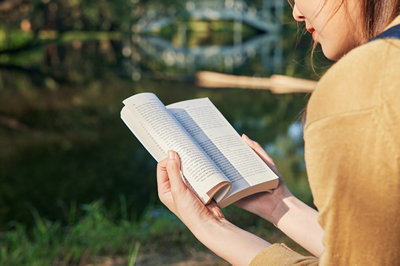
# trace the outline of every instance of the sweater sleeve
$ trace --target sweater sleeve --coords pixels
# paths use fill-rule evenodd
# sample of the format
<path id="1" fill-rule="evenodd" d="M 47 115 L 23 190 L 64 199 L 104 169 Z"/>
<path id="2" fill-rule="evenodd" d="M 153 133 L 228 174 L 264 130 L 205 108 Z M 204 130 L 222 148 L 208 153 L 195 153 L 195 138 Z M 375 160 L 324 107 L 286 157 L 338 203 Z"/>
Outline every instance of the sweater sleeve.
<path id="1" fill-rule="evenodd" d="M 288 265 L 307 266 L 311 265 L 315 266 L 318 265 L 318 258 L 311 256 L 304 256 L 292 250 L 283 244 L 274 244 L 260 252 L 250 263 L 251 266 L 256 266 L 279 265 Z"/>

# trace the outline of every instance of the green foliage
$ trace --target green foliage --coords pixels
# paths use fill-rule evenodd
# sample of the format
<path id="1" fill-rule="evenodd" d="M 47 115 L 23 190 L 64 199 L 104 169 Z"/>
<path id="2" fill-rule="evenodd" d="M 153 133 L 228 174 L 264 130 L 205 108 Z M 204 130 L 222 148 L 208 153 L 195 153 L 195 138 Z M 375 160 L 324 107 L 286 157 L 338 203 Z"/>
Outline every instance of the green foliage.
<path id="1" fill-rule="evenodd" d="M 17 224 L 14 229 L 3 233 L 0 239 L 1 252 L 0 253 L 0 265 L 54 265 L 77 264 L 83 255 L 93 257 L 101 255 L 106 255 L 129 254 L 129 262 L 133 264 L 137 257 L 141 241 L 146 240 L 142 237 L 144 228 L 146 228 L 142 222 L 136 222 L 126 219 L 112 220 L 110 216 L 105 213 L 105 210 L 99 202 L 96 202 L 91 204 L 83 205 L 82 210 L 86 213 L 76 223 L 66 226 L 62 226 L 57 222 L 51 222 L 42 218 L 34 210 L 35 225 L 29 232 L 24 225 Z M 154 227 L 150 225 L 148 231 Z"/>
<path id="2" fill-rule="evenodd" d="M 133 265 L 142 256 L 157 249 L 158 257 L 168 257 L 172 251 L 174 259 L 191 256 L 192 248 L 196 248 L 197 252 L 205 250 L 186 227 L 172 214 L 164 208 L 149 207 L 143 218 L 137 221 L 120 217 L 114 215 L 99 202 L 81 205 L 84 215 L 73 223 L 63 226 L 56 222 L 52 222 L 39 216 L 36 210 L 31 210 L 35 220 L 35 224 L 29 231 L 23 224 L 16 224 L 13 229 L 2 233 L 0 237 L 0 265 L 75 265 L 83 262 L 88 263 L 98 262 L 98 258 L 115 257 L 122 257 L 125 265 Z M 282 233 L 274 232 L 274 226 L 252 215 L 232 206 L 224 210 L 226 216 L 235 223 L 262 237 L 277 241 L 282 241 L 299 250 L 290 240 L 284 237 Z"/>

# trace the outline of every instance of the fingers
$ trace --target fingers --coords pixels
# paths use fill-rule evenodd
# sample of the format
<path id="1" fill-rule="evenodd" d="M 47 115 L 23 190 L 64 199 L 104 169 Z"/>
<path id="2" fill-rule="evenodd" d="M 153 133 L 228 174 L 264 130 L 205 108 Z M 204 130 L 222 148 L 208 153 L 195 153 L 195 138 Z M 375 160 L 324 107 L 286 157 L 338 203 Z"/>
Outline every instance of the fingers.
<path id="1" fill-rule="evenodd" d="M 260 146 L 258 142 L 251 140 L 247 135 L 243 134 L 242 135 L 242 139 L 253 149 L 259 151 L 263 150 L 261 146 Z"/>
<path id="2" fill-rule="evenodd" d="M 225 218 L 225 217 L 220 208 L 215 201 L 216 200 L 212 200 L 207 206 L 208 210 L 216 217 L 220 219 Z"/>
<path id="3" fill-rule="evenodd" d="M 272 159 L 265 151 L 258 142 L 254 141 L 247 137 L 247 135 L 243 134 L 242 135 L 242 139 L 254 150 L 269 167 L 277 174 L 278 174 L 278 171 L 273 160 Z"/>
<path id="4" fill-rule="evenodd" d="M 167 158 L 163 159 L 165 160 L 160 161 L 157 165 L 157 181 L 161 181 L 166 178 L 167 178 L 167 171 L 166 167 L 167 163 Z"/>
<path id="5" fill-rule="evenodd" d="M 178 155 L 175 151 L 168 151 L 168 156 L 166 168 L 167 170 L 170 183 L 171 187 L 171 191 L 174 197 L 180 193 L 184 193 L 187 188 L 182 179 L 181 174 L 181 164 L 180 159 Z"/>
<path id="6" fill-rule="evenodd" d="M 273 162 L 272 158 L 268 155 L 258 142 L 254 141 L 249 138 L 244 134 L 243 133 L 242 138 L 252 149 L 256 151 L 256 152 L 261 158 L 265 160 L 269 163 L 273 163 Z"/>
<path id="7" fill-rule="evenodd" d="M 167 166 L 168 159 L 166 158 L 158 163 L 157 166 L 157 184 L 158 194 L 161 201 L 163 201 L 162 196 L 167 192 L 170 190 L 170 184 L 169 180 L 166 166 Z"/>

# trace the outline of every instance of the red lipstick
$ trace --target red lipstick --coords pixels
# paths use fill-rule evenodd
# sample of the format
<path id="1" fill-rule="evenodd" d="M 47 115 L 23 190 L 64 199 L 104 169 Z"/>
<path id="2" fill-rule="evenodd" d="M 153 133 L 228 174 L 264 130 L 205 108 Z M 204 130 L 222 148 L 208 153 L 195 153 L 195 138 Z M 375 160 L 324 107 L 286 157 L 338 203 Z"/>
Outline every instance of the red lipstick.
<path id="1" fill-rule="evenodd" d="M 307 28 L 307 31 L 312 34 L 312 37 L 315 42 L 316 39 L 316 32 L 314 28 Z"/>

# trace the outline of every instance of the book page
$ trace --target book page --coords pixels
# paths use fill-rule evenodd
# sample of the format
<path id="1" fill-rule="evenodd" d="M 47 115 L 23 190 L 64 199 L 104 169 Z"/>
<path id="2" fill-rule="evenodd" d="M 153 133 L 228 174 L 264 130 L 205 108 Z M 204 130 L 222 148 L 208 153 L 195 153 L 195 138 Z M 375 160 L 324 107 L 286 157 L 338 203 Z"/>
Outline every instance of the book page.
<path id="1" fill-rule="evenodd" d="M 153 138 L 151 135 L 143 125 L 139 119 L 133 115 L 131 111 L 127 107 L 123 107 L 121 111 L 121 118 L 142 144 L 148 151 L 156 160 L 158 162 L 162 160 L 167 157 L 167 151 L 162 148 Z"/>
<path id="2" fill-rule="evenodd" d="M 200 99 L 190 100 L 168 105 L 167 107 L 176 118 L 205 151 L 208 155 L 225 174 L 229 178 L 233 186 L 230 195 L 252 186 L 278 178 L 276 175 L 248 145 L 243 141 L 239 135 L 207 97 Z"/>
<path id="3" fill-rule="evenodd" d="M 184 176 L 198 195 L 205 203 L 209 201 L 213 195 L 206 194 L 211 190 L 218 193 L 212 189 L 224 182 L 228 185 L 222 188 L 224 196 L 229 191 L 230 187 L 229 181 L 213 162 L 209 158 L 185 130 L 169 112 L 158 98 L 153 93 L 142 93 L 133 96 L 123 101 L 125 105 L 126 111 L 120 112 L 123 119 L 136 135 L 144 145 L 149 143 L 152 147 L 146 147 L 155 158 L 157 160 L 164 159 L 161 155 L 166 155 L 168 150 L 173 150 L 177 152 L 181 158 L 182 172 Z M 137 130 L 133 124 L 128 122 L 130 118 L 134 117 L 137 122 L 138 128 Z M 154 145 L 157 149 L 150 151 Z M 126 113 L 127 117 L 123 117 Z M 146 137 L 147 133 L 150 136 Z"/>

